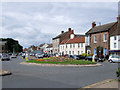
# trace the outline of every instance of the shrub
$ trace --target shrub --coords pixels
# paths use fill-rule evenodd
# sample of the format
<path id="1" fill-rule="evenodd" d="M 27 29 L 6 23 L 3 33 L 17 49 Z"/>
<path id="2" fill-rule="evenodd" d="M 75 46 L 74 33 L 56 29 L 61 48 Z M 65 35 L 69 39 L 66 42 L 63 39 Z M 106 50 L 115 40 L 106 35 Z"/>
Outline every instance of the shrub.
<path id="1" fill-rule="evenodd" d="M 92 54 L 83 53 L 82 56 L 86 57 L 92 55 Z"/>
<path id="2" fill-rule="evenodd" d="M 87 53 L 83 53 L 82 56 L 86 57 L 87 55 Z"/>

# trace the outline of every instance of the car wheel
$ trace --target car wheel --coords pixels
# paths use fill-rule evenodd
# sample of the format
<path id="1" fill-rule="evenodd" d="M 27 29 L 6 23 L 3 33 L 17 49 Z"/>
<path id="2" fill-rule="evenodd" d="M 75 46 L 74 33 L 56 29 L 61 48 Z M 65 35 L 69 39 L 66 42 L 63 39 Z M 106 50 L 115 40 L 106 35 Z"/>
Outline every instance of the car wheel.
<path id="1" fill-rule="evenodd" d="M 110 60 L 109 62 L 112 63 L 114 61 Z"/>

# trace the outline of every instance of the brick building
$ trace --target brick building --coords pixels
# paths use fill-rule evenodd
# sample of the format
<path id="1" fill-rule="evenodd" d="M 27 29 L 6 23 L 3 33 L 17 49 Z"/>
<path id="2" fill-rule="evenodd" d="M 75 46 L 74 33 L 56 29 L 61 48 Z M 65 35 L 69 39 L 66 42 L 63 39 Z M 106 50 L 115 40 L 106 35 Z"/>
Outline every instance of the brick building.
<path id="1" fill-rule="evenodd" d="M 59 52 L 59 44 L 65 39 L 69 39 L 72 32 L 72 29 L 70 28 L 67 29 L 69 30 L 65 32 L 63 31 L 60 32 L 62 33 L 52 39 L 53 41 L 52 40 L 53 48 L 53 54 L 58 54 Z"/>
<path id="2" fill-rule="evenodd" d="M 96 24 L 94 21 L 92 24 L 92 28 L 84 35 L 86 35 L 85 38 L 86 49 L 86 53 L 88 53 L 89 55 L 89 53 L 97 55 L 108 55 L 109 54 L 110 46 L 110 38 L 111 34 L 115 31 L 113 30 L 116 30 L 117 26 L 117 22 L 119 21 L 111 23 L 110 23 L 102 25 L 96 26 Z"/>

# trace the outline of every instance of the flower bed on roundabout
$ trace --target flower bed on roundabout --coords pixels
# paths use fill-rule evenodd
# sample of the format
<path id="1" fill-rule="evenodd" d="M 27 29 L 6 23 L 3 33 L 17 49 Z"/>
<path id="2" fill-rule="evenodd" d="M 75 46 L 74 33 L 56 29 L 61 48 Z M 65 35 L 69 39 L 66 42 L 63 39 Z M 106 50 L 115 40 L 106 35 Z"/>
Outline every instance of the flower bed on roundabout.
<path id="1" fill-rule="evenodd" d="M 47 58 L 36 59 L 30 60 L 25 62 L 31 63 L 35 63 L 46 64 L 68 64 L 81 65 L 94 64 L 96 64 L 96 62 L 89 61 L 85 60 L 78 60 L 64 57 L 51 57 Z"/>

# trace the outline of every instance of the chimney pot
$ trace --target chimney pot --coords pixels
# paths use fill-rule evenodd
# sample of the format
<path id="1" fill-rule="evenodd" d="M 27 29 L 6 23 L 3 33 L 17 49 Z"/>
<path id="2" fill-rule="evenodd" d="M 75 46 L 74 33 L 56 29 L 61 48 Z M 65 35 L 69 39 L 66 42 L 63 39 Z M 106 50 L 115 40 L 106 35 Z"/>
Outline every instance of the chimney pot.
<path id="1" fill-rule="evenodd" d="M 71 28 L 68 28 L 68 31 L 71 31 Z"/>
<path id="2" fill-rule="evenodd" d="M 94 21 L 92 24 L 92 28 L 93 28 L 97 25 L 96 24 Z"/>
<path id="3" fill-rule="evenodd" d="M 61 33 L 64 33 L 64 31 L 61 31 Z"/>

